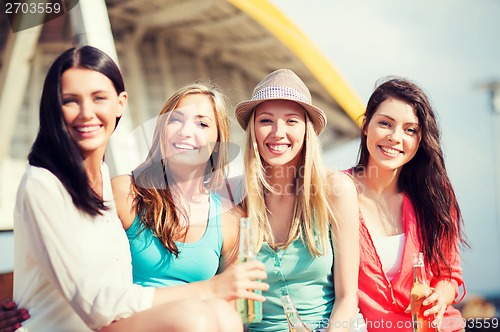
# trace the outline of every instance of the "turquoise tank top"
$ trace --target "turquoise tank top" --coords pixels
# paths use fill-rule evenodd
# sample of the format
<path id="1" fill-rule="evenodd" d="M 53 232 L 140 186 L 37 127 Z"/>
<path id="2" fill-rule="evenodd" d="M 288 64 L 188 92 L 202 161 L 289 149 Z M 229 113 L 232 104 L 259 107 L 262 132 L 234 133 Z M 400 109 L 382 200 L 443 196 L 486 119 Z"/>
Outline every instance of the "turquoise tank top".
<path id="1" fill-rule="evenodd" d="M 303 243 L 301 239 L 297 239 L 286 248 L 275 251 L 265 242 L 257 255 L 257 259 L 265 264 L 268 277 L 266 281 L 270 286 L 269 290 L 262 293 L 268 299 L 262 304 L 263 318 L 261 322 L 248 325 L 251 331 L 288 331 L 288 325 L 280 299 L 281 294 L 285 291 L 289 293 L 304 323 L 311 329 L 328 327 L 328 322 L 333 306 L 335 298 L 332 269 L 333 265 L 333 254 L 331 245 L 327 245 L 325 252 L 322 256 L 316 257 L 312 256 L 307 248 Z"/>
<path id="2" fill-rule="evenodd" d="M 218 269 L 222 246 L 222 233 L 220 216 L 221 212 L 221 198 L 218 194 L 211 192 L 207 227 L 203 236 L 199 241 L 191 243 L 175 242 L 180 251 L 178 257 L 171 253 L 167 249 L 150 228 L 144 228 L 137 215 L 132 224 L 126 232 L 129 241 L 133 268 L 133 282 L 142 286 L 161 287 L 176 285 L 210 279 L 215 275 Z"/>

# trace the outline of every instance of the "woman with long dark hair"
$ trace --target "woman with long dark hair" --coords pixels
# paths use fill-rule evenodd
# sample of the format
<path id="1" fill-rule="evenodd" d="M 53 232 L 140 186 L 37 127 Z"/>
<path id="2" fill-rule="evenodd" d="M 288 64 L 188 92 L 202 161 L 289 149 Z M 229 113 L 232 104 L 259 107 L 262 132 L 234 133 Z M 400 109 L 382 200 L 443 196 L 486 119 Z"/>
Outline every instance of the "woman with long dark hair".
<path id="1" fill-rule="evenodd" d="M 133 284 L 129 245 L 115 208 L 108 169 L 103 160 L 108 141 L 124 111 L 127 95 L 119 69 L 109 56 L 94 47 L 86 46 L 68 50 L 58 57 L 51 66 L 46 77 L 41 98 L 39 131 L 28 158 L 29 164 L 18 189 L 14 221 L 15 258 L 14 269 L 14 298 L 19 305 L 29 310 L 31 318 L 24 322 L 24 330 L 41 331 L 219 331 L 220 310 L 225 310 L 224 306 L 211 307 L 199 299 L 213 299 L 211 288 L 200 283 L 157 289 Z M 228 305 L 225 319 L 237 330 L 242 330 L 241 320 Z M 198 300 L 184 296 L 189 289 L 193 292 L 200 291 Z"/>
<path id="2" fill-rule="evenodd" d="M 360 210 L 360 234 L 359 307 L 366 320 L 369 331 L 385 331 L 390 330 L 411 331 L 411 316 L 408 309 L 410 293 L 413 281 L 413 254 L 423 252 L 427 277 L 433 290 L 424 301 L 425 313 L 442 332 L 462 329 L 462 320 L 459 312 L 451 306 L 458 294 L 459 288 L 463 283 L 458 245 L 466 243 L 462 232 L 462 218 L 459 206 L 445 167 L 444 158 L 440 143 L 440 134 L 435 113 L 425 93 L 415 84 L 403 78 L 389 78 L 377 86 L 368 102 L 362 125 L 359 160 L 352 172 L 358 186 Z"/>

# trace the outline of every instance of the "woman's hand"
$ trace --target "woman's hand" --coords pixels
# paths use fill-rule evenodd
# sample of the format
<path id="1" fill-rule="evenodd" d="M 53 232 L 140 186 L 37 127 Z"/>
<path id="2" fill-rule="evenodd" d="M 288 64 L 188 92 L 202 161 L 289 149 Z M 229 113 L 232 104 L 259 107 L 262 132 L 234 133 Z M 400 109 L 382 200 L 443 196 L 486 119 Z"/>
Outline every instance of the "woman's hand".
<path id="1" fill-rule="evenodd" d="M 259 281 L 266 279 L 267 275 L 265 271 L 265 265 L 261 262 L 256 260 L 253 260 L 242 263 L 233 265 L 222 273 L 215 276 L 209 280 L 215 297 L 224 299 L 228 301 L 234 300 L 240 298 L 244 298 L 262 302 L 265 301 L 265 297 L 252 291 L 255 290 L 266 290 L 269 288 L 269 284 Z"/>
<path id="2" fill-rule="evenodd" d="M 427 308 L 424 312 L 424 317 L 433 317 L 432 324 L 440 332 L 440 327 L 443 321 L 444 314 L 448 305 L 452 303 L 456 295 L 455 288 L 452 283 L 447 280 L 439 280 L 435 285 L 435 287 L 431 287 L 431 293 L 423 300 L 422 305 Z M 405 312 L 410 313 L 410 307 L 409 305 Z"/>
<path id="3" fill-rule="evenodd" d="M 431 287 L 432 292 L 422 303 L 423 306 L 428 308 L 424 312 L 424 317 L 434 317 L 432 322 L 432 326 L 438 329 L 438 332 L 441 325 L 445 311 L 448 305 L 447 300 L 442 294 L 441 292 Z"/>
<path id="4" fill-rule="evenodd" d="M 16 330 L 21 327 L 21 323 L 30 318 L 30 316 L 27 310 L 23 308 L 18 308 L 16 303 L 10 300 L 6 299 L 0 305 L 0 332 L 12 332 Z"/>

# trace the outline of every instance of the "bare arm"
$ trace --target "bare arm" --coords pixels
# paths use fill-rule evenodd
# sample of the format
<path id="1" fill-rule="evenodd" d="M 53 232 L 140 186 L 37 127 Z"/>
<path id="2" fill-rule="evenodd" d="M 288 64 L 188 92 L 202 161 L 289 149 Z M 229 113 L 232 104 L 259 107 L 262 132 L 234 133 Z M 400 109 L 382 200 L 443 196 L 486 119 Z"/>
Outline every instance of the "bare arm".
<path id="1" fill-rule="evenodd" d="M 252 262 L 249 264 L 243 264 L 236 266 L 228 271 L 214 277 L 209 280 L 182 285 L 156 289 L 153 301 L 153 306 L 157 305 L 183 299 L 196 299 L 205 300 L 218 298 L 228 300 L 232 300 L 241 297 L 262 301 L 266 299 L 246 289 L 259 289 L 263 290 L 268 288 L 267 284 L 255 281 L 255 279 L 265 279 L 267 278 L 263 264 L 259 262 Z M 112 179 L 113 192 L 118 213 L 124 229 L 129 228 L 133 221 L 136 215 L 134 201 L 134 197 L 131 188 L 132 178 L 128 175 L 122 175 Z M 223 250 L 222 254 L 224 258 L 226 268 L 234 263 L 236 258 L 237 234 L 238 221 L 241 210 L 236 207 L 231 207 L 231 209 L 224 212 L 222 217 L 223 229 Z"/>
<path id="2" fill-rule="evenodd" d="M 227 301 L 232 301 L 238 298 L 246 298 L 261 301 L 265 301 L 265 297 L 254 292 L 251 290 L 267 290 L 270 285 L 256 280 L 265 280 L 267 277 L 264 264 L 256 260 L 250 261 L 240 264 L 235 264 L 237 259 L 238 251 L 239 219 L 242 214 L 241 208 L 232 205 L 230 210 L 225 210 L 221 217 L 223 238 L 222 256 L 218 274 L 208 280 L 177 286 L 157 289 L 154 300 L 154 304 L 167 302 L 179 299 L 194 298 L 203 300 L 214 299 L 223 299 Z"/>
<path id="3" fill-rule="evenodd" d="M 111 181 L 112 189 L 118 215 L 124 229 L 127 230 L 132 224 L 136 215 L 135 206 L 135 202 L 134 204 L 135 197 L 132 191 L 132 177 L 129 175 L 119 175 L 121 176 L 114 177 Z"/>
<path id="4" fill-rule="evenodd" d="M 329 185 L 335 189 L 330 191 L 333 212 L 335 216 L 335 221 L 332 226 L 335 262 L 333 267 L 335 295 L 335 302 L 331 317 L 331 322 L 328 331 L 333 331 L 333 326 L 343 326 L 339 329 L 335 329 L 335 331 L 349 331 L 350 322 L 354 320 L 357 311 L 358 301 L 357 295 L 358 283 L 359 253 L 359 210 L 357 194 L 355 186 L 351 178 L 347 175 L 343 173 L 332 173 L 329 177 Z"/>
<path id="5" fill-rule="evenodd" d="M 223 241 L 221 263 L 219 268 L 219 272 L 225 270 L 230 267 L 236 262 L 238 254 L 239 234 L 239 222 L 244 212 L 239 206 L 233 206 L 231 202 L 225 202 L 225 199 L 223 202 L 223 209 L 224 211 L 221 217 Z"/>

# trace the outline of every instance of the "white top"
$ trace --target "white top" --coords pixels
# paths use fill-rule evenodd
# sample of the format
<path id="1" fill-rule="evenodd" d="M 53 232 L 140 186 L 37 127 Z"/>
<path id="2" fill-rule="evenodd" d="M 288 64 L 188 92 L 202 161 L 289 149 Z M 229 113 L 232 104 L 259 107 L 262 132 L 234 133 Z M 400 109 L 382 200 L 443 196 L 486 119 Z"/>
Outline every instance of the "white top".
<path id="1" fill-rule="evenodd" d="M 18 189 L 14 217 L 14 299 L 21 307 L 28 308 L 31 318 L 23 323 L 22 331 L 84 331 L 95 330 L 110 324 L 114 319 L 127 317 L 136 312 L 151 308 L 155 288 L 145 288 L 133 284 L 131 258 L 127 237 L 118 218 L 112 194 L 108 168 L 104 163 L 101 169 L 103 181 L 103 197 L 109 209 L 100 216 L 93 217 L 77 209 L 73 203 L 69 194 L 60 181 L 50 172 L 43 168 L 28 166 Z"/>
<path id="2" fill-rule="evenodd" d="M 402 261 L 405 238 L 405 234 L 396 234 L 398 235 L 384 237 L 372 236 L 372 239 L 378 255 L 382 264 L 383 270 L 386 274 L 389 280 L 392 280 L 395 276 L 400 270 Z"/>

